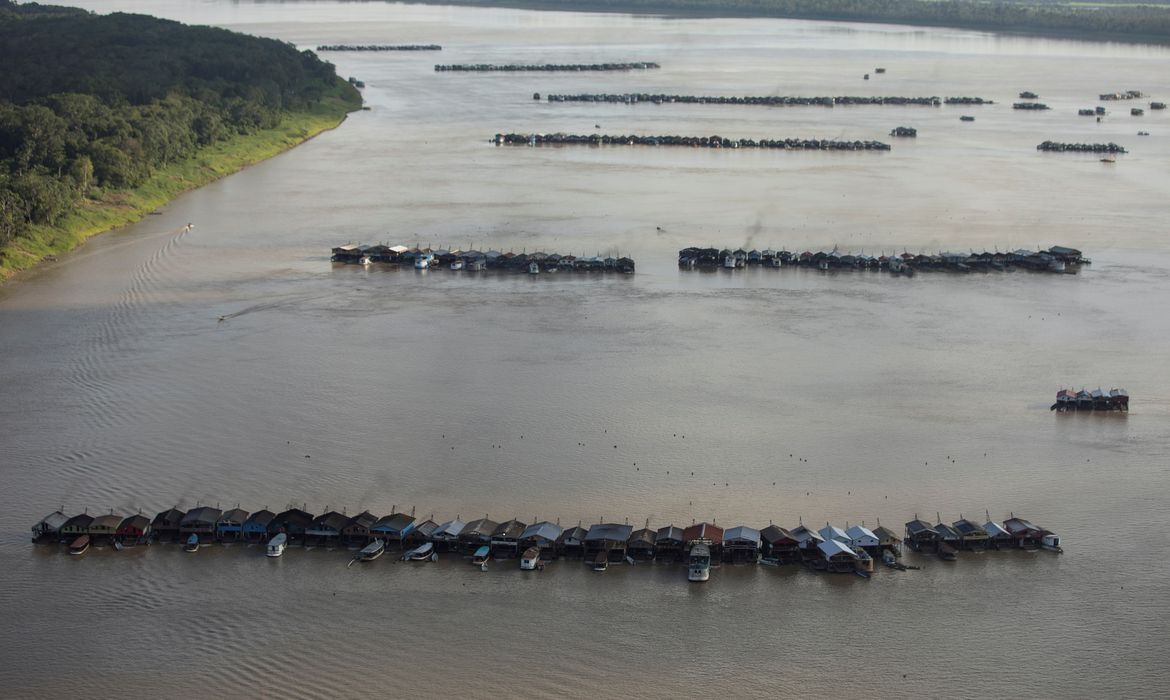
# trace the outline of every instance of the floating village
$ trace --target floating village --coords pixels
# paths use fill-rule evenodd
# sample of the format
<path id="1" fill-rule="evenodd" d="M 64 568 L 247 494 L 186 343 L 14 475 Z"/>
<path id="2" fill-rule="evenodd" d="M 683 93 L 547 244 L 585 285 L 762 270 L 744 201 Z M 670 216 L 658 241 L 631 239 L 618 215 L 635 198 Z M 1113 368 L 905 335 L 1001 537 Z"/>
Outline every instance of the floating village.
<path id="1" fill-rule="evenodd" d="M 436 72 L 591 72 L 602 72 L 644 70 L 659 69 L 660 65 L 653 62 L 608 62 L 606 63 L 573 64 L 439 64 L 433 67 Z"/>
<path id="2" fill-rule="evenodd" d="M 1074 273 L 1091 262 L 1079 249 L 1053 245 L 1049 250 L 1031 250 L 1023 249 L 1007 252 L 941 252 L 933 254 L 904 252 L 900 254 L 875 256 L 862 254 L 844 253 L 835 248 L 830 251 L 810 251 L 722 249 L 711 247 L 687 247 L 678 252 L 678 266 L 682 269 L 722 269 L 735 270 L 753 266 L 773 268 L 800 267 L 823 270 L 861 270 L 884 271 L 897 275 L 913 276 L 917 271 L 961 272 L 1007 272 L 1015 270 L 1055 273 Z"/>
<path id="3" fill-rule="evenodd" d="M 1060 412 L 1099 411 L 1108 412 L 1129 412 L 1129 394 L 1125 389 L 1113 388 L 1106 392 L 1099 388 L 1091 391 L 1083 389 L 1077 391 L 1070 389 L 1061 389 L 1057 394 L 1055 403 L 1051 406 L 1049 410 Z"/>
<path id="4" fill-rule="evenodd" d="M 705 104 L 728 105 L 797 106 L 821 106 L 826 107 L 868 105 L 886 105 L 899 106 L 916 105 L 923 106 L 996 104 L 992 101 L 977 97 L 960 97 L 850 96 L 706 96 L 671 94 L 631 93 L 585 93 L 581 94 L 548 94 L 545 98 L 549 103 L 581 102 L 635 104 L 643 103 L 660 104 Z M 541 93 L 534 93 L 533 100 L 541 100 Z"/>
<path id="5" fill-rule="evenodd" d="M 802 565 L 815 572 L 852 573 L 868 579 L 878 562 L 889 569 L 902 571 L 919 568 L 902 562 L 903 548 L 955 562 L 964 551 L 1007 550 L 1062 550 L 1060 536 L 1013 515 L 1001 523 L 988 518 L 983 524 L 962 517 L 948 525 L 940 519 L 933 524 L 916 517 L 905 524 L 903 536 L 879 524 L 872 530 L 863 525 L 811 527 L 802 523 L 790 530 L 774 524 L 758 529 L 745 524 L 726 528 L 710 522 L 637 529 L 627 523 L 608 522 L 562 527 L 559 522 L 543 521 L 530 524 L 514 519 L 499 523 L 487 516 L 466 522 L 457 517 L 444 523 L 399 511 L 380 517 L 366 510 L 354 516 L 332 510 L 318 516 L 294 506 L 279 513 L 199 506 L 187 511 L 172 507 L 153 516 L 85 513 L 69 516 L 58 510 L 31 527 L 34 543 L 65 545 L 70 555 L 82 555 L 92 547 L 123 548 L 151 544 L 180 543 L 191 554 L 208 545 L 241 543 L 262 546 L 266 557 L 281 557 L 290 546 L 352 550 L 351 563 L 374 561 L 390 550 L 400 561 L 436 561 L 440 555 L 465 558 L 485 571 L 491 563 L 528 570 L 541 569 L 557 559 L 581 560 L 599 572 L 612 565 L 656 562 L 686 565 L 688 581 L 707 581 L 712 567 L 721 564 Z"/>
<path id="6" fill-rule="evenodd" d="M 550 134 L 532 133 L 497 133 L 492 140 L 497 146 L 534 146 L 551 145 L 555 146 L 576 145 L 599 146 L 603 145 L 708 148 L 719 149 L 743 149 L 849 151 L 889 151 L 891 146 L 879 141 L 867 140 L 802 139 L 792 138 L 766 139 L 734 139 L 718 136 L 690 136 L 668 135 L 649 136 L 637 135 L 605 135 L 599 134 L 583 135 L 559 133 Z"/>
<path id="7" fill-rule="evenodd" d="M 411 51 L 441 51 L 442 47 L 437 44 L 380 45 L 359 45 L 340 44 L 336 45 L 323 45 L 316 48 L 317 51 L 325 51 L 338 52 L 342 51 L 361 52 Z"/>
<path id="8" fill-rule="evenodd" d="M 427 248 L 402 246 L 345 244 L 332 249 L 331 262 L 364 266 L 376 263 L 406 265 L 421 270 L 437 268 L 468 272 L 495 271 L 534 274 L 561 272 L 591 272 L 632 274 L 635 270 L 635 262 L 631 257 L 563 255 L 538 251 L 530 254 L 509 252 Z"/>

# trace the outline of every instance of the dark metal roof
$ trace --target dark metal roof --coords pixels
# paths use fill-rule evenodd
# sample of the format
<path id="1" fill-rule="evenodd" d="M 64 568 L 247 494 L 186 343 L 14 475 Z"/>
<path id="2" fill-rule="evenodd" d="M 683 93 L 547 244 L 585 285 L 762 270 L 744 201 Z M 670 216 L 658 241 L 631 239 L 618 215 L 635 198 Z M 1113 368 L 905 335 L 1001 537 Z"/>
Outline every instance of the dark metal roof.
<path id="1" fill-rule="evenodd" d="M 628 545 L 633 545 L 638 544 L 653 547 L 656 542 L 656 531 L 648 528 L 645 528 L 634 531 L 627 540 Z"/>
<path id="2" fill-rule="evenodd" d="M 345 529 L 356 527 L 368 530 L 377 520 L 376 516 L 373 515 L 367 511 L 363 511 L 349 520 L 346 524 Z"/>
<path id="3" fill-rule="evenodd" d="M 335 511 L 331 511 L 317 517 L 313 520 L 311 529 L 327 529 L 339 532 L 350 521 L 348 517 Z"/>
<path id="4" fill-rule="evenodd" d="M 685 542 L 683 529 L 672 525 L 657 529 L 656 535 L 656 543 L 673 542 L 681 543 Z"/>
<path id="5" fill-rule="evenodd" d="M 265 527 L 275 518 L 275 514 L 268 510 L 261 510 L 250 514 L 245 523 L 252 523 L 260 526 Z"/>
<path id="6" fill-rule="evenodd" d="M 625 543 L 629 538 L 633 530 L 632 526 L 613 523 L 599 523 L 591 526 L 588 531 L 584 539 L 586 542 L 607 541 L 611 541 Z"/>
<path id="7" fill-rule="evenodd" d="M 136 514 L 127 517 L 120 523 L 117 529 L 122 530 L 132 529 L 140 531 L 144 531 L 150 527 L 150 519 L 141 514 Z"/>
<path id="8" fill-rule="evenodd" d="M 91 529 L 96 528 L 107 529 L 116 531 L 123 519 L 121 515 L 107 514 L 105 515 L 96 516 L 90 524 Z"/>
<path id="9" fill-rule="evenodd" d="M 486 518 L 481 518 L 468 523 L 459 534 L 459 539 L 472 538 L 489 538 L 498 526 L 498 523 Z"/>
<path id="10" fill-rule="evenodd" d="M 294 524 L 304 527 L 311 525 L 314 520 L 314 516 L 304 510 L 293 508 L 278 514 L 270 521 L 270 525 L 274 523 L 280 525 Z"/>
<path id="11" fill-rule="evenodd" d="M 217 522 L 220 524 L 238 524 L 242 525 L 248 518 L 248 512 L 239 508 L 235 508 L 223 512 Z"/>
<path id="12" fill-rule="evenodd" d="M 916 519 L 906 523 L 905 527 L 908 533 L 912 535 L 916 535 L 924 533 L 928 531 L 937 533 L 934 530 L 933 526 L 929 523 L 920 519 Z"/>
<path id="13" fill-rule="evenodd" d="M 557 542 L 562 543 L 567 540 L 574 539 L 572 540 L 582 541 L 588 532 L 585 529 L 579 526 L 574 526 L 566 529 L 557 537 Z"/>
<path id="14" fill-rule="evenodd" d="M 412 535 L 416 533 L 421 537 L 428 538 L 438 529 L 439 525 L 432 520 L 428 519 L 416 525 L 411 531 Z"/>
<path id="15" fill-rule="evenodd" d="M 164 526 L 178 527 L 185 514 L 176 508 L 171 508 L 157 514 L 152 522 L 152 527 L 157 528 Z"/>
<path id="16" fill-rule="evenodd" d="M 84 513 L 70 517 L 62 526 L 62 528 L 69 527 L 88 527 L 93 522 L 94 517 Z"/>
<path id="17" fill-rule="evenodd" d="M 492 533 L 492 538 L 518 539 L 527 527 L 527 525 L 515 519 L 513 519 L 497 526 Z"/>
<path id="18" fill-rule="evenodd" d="M 785 541 L 790 541 L 794 543 L 797 541 L 792 533 L 781 527 L 774 525 L 770 525 L 763 529 L 760 534 L 763 540 L 770 544 L 774 544 Z"/>
<path id="19" fill-rule="evenodd" d="M 180 522 L 180 527 L 185 527 L 198 524 L 205 524 L 214 525 L 222 513 L 219 509 L 207 506 L 197 507 L 187 512 Z"/>
<path id="20" fill-rule="evenodd" d="M 542 538 L 549 541 L 556 541 L 564 530 L 559 525 L 546 521 L 542 521 L 529 526 L 521 535 L 521 540 L 526 540 Z"/>
<path id="21" fill-rule="evenodd" d="M 713 524 L 703 522 L 688 527 L 684 532 L 684 537 L 687 542 L 692 542 L 698 540 L 705 540 L 713 542 L 722 542 L 724 533 L 723 529 Z"/>
<path id="22" fill-rule="evenodd" d="M 961 519 L 953 522 L 953 528 L 963 536 L 968 536 L 973 534 L 980 535 L 986 535 L 986 533 L 982 527 L 982 526 L 965 519 Z"/>

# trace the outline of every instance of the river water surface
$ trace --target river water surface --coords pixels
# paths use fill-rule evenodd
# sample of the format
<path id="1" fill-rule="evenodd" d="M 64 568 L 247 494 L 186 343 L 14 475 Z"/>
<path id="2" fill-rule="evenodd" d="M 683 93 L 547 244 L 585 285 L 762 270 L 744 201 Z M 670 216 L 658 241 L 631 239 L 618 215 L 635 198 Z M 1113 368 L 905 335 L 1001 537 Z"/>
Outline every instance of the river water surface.
<path id="1" fill-rule="evenodd" d="M 1170 590 L 1163 530 L 1170 511 L 1170 247 L 1166 242 L 1170 115 L 1113 103 L 1103 121 L 1075 116 L 1102 92 L 1139 88 L 1160 101 L 1170 96 L 1166 48 L 999 36 L 955 30 L 748 19 L 700 20 L 365 3 L 92 2 L 90 10 L 143 12 L 283 39 L 308 49 L 324 43 L 442 43 L 442 53 L 328 54 L 341 73 L 365 80 L 368 110 L 295 150 L 179 198 L 158 215 L 102 237 L 0 291 L 0 681 L 6 697 L 191 695 L 740 696 L 1156 697 L 1168 680 Z M 1066 554 L 990 553 L 865 580 L 762 567 L 721 567 L 704 586 L 688 585 L 679 566 L 615 566 L 602 575 L 565 560 L 536 575 L 499 565 L 484 574 L 454 557 L 420 567 L 381 561 L 346 569 L 347 552 L 292 549 L 279 561 L 246 547 L 102 549 L 78 558 L 27 543 L 27 528 L 51 510 L 154 512 L 199 504 L 410 511 L 420 516 L 652 524 L 882 523 L 898 530 L 907 519 L 1022 515 L 1062 535 Z M 821 273 L 794 269 L 711 274 L 678 271 L 675 251 L 690 244 L 883 252 L 1075 245 L 1094 261 L 1078 275 Z M 633 255 L 636 276 L 515 276 L 331 266 L 328 248 L 347 241 Z M 895 140 L 888 154 L 623 148 L 494 148 L 487 140 L 502 130 Z M 716 94 L 979 96 L 999 104 L 979 107 L 791 107 L 545 104 L 532 92 L 636 92 Z M 594 62 L 657 60 L 653 72 L 507 75 L 434 73 L 434 62 Z M 1052 415 L 1047 409 L 1059 387 L 1128 387 L 1134 406 L 1129 416 Z M 1131 150 L 1109 165 L 1092 156 L 1036 153 L 1042 140 L 1118 142 Z M 1051 112 L 1010 110 L 1019 90 L 1036 90 Z M 918 127 L 916 141 L 887 137 L 897 125 Z"/>

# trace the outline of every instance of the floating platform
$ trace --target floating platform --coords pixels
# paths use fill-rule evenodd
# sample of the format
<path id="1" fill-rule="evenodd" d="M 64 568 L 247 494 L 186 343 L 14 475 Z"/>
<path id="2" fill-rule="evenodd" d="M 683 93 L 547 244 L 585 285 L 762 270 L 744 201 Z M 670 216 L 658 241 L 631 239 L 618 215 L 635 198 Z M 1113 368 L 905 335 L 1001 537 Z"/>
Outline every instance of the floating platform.
<path id="1" fill-rule="evenodd" d="M 881 105 L 896 106 L 939 106 L 945 104 L 981 105 L 995 102 L 978 97 L 953 97 L 941 98 L 937 96 L 923 97 L 883 96 L 709 96 L 655 93 L 582 93 L 578 94 L 549 94 L 544 97 L 548 103 L 578 103 L 665 104 L 749 105 L 778 107 L 799 106 L 819 106 L 824 107 Z"/>
<path id="2" fill-rule="evenodd" d="M 499 133 L 491 140 L 498 146 L 557 146 L 574 145 L 597 146 L 635 146 L 740 149 L 761 149 L 795 151 L 819 150 L 824 151 L 889 151 L 892 147 L 880 141 L 854 141 L 823 139 L 799 139 L 793 138 L 771 139 L 734 139 L 718 136 L 686 136 L 670 135 L 654 136 L 632 135 L 581 135 L 558 133 L 551 134 L 531 133 Z"/>
<path id="3" fill-rule="evenodd" d="M 1024 270 L 1037 272 L 1074 273 L 1083 265 L 1092 263 L 1078 249 L 1061 246 L 1054 246 L 1047 250 L 1018 250 L 1009 252 L 955 253 L 917 254 L 907 253 L 875 256 L 842 252 L 836 248 L 829 251 L 810 251 L 722 249 L 711 247 L 689 247 L 679 251 L 678 264 L 681 269 L 740 269 L 755 265 L 772 268 L 799 267 L 818 269 L 823 271 L 848 269 L 882 271 L 911 276 L 917 271 L 982 272 Z"/>
<path id="4" fill-rule="evenodd" d="M 331 261 L 337 263 L 364 265 L 382 263 L 411 266 L 417 269 L 443 269 L 468 272 L 495 271 L 534 274 L 561 272 L 611 272 L 633 274 L 637 264 L 629 256 L 611 255 L 579 256 L 538 251 L 531 254 L 510 252 L 449 249 L 437 249 L 400 246 L 347 244 L 331 249 Z"/>

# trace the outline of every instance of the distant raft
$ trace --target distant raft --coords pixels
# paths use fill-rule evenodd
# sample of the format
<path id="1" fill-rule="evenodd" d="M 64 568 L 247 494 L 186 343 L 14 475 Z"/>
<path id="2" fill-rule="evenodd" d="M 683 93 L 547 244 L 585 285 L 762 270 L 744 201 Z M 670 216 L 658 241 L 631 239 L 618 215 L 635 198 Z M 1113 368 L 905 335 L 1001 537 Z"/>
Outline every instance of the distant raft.
<path id="1" fill-rule="evenodd" d="M 710 96 L 651 93 L 584 93 L 580 94 L 548 94 L 545 100 L 549 102 L 571 102 L 637 104 L 641 103 L 662 104 L 704 104 L 727 105 L 792 106 L 820 106 L 824 107 L 878 105 L 905 106 L 909 105 L 926 106 L 939 106 L 943 104 L 954 104 L 977 105 L 994 103 L 979 97 L 953 97 L 941 98 L 937 96 L 921 97 L 884 96 Z"/>
<path id="2" fill-rule="evenodd" d="M 892 148 L 883 142 L 867 140 L 799 139 L 793 138 L 771 139 L 732 139 L 716 135 L 699 137 L 671 135 L 654 136 L 632 135 L 580 135 L 559 133 L 543 134 L 497 133 L 492 141 L 497 145 L 510 145 L 523 146 L 562 145 L 667 146 L 701 148 L 848 151 L 888 151 Z"/>
<path id="3" fill-rule="evenodd" d="M 438 72 L 578 72 L 601 71 L 625 71 L 659 69 L 660 65 L 654 62 L 618 62 L 614 63 L 566 64 L 457 64 L 435 65 L 434 70 Z"/>
<path id="4" fill-rule="evenodd" d="M 340 44 L 336 45 L 323 45 L 317 47 L 316 51 L 336 51 L 375 52 L 398 51 L 441 51 L 442 47 L 437 44 L 380 45 L 349 45 Z"/>
<path id="5" fill-rule="evenodd" d="M 1113 142 L 1105 143 L 1065 143 L 1049 141 L 1044 141 L 1036 147 L 1038 151 L 1055 152 L 1073 152 L 1096 153 L 1123 154 L 1128 152 L 1125 148 Z"/>
<path id="6" fill-rule="evenodd" d="M 1129 394 L 1125 389 L 1113 388 L 1105 393 L 1100 387 L 1092 391 L 1085 390 L 1075 391 L 1071 389 L 1062 389 L 1057 393 L 1055 402 L 1049 410 L 1060 412 L 1095 411 L 1114 412 L 1128 412 Z"/>

